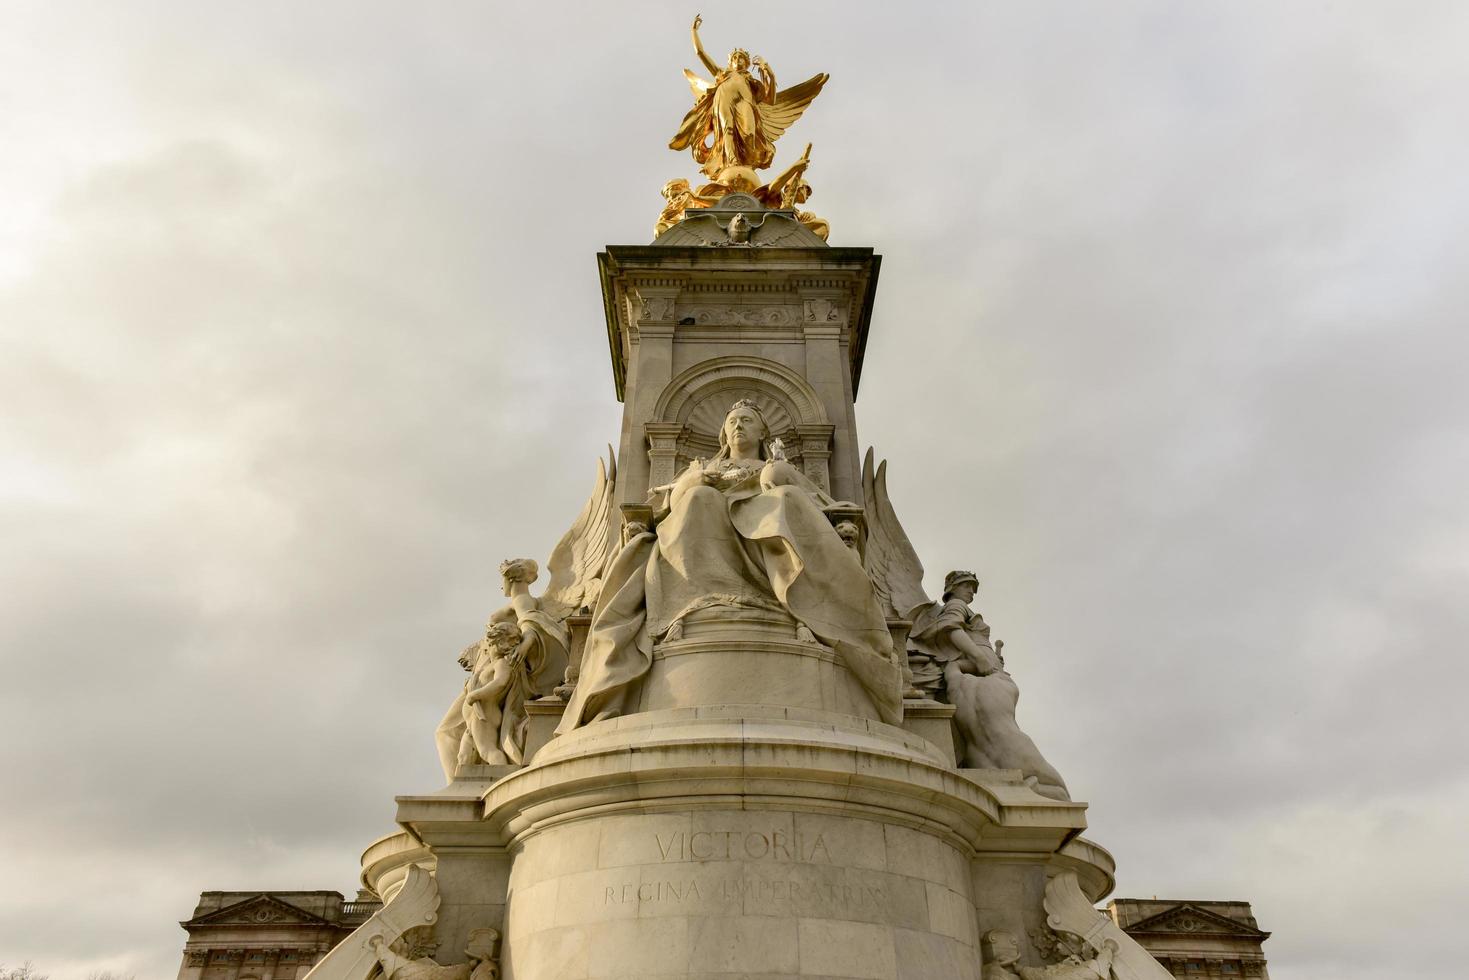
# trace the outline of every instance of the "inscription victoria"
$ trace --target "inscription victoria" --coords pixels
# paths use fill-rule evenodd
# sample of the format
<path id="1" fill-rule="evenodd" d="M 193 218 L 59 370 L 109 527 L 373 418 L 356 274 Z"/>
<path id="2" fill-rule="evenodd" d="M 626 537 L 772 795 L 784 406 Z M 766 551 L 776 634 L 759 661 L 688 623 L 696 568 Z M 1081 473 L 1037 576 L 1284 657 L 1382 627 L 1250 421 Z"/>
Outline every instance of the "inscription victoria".
<path id="1" fill-rule="evenodd" d="M 740 859 L 830 864 L 832 859 L 822 834 L 810 839 L 777 831 L 769 833 L 722 831 L 697 831 L 692 833 L 676 832 L 666 836 L 658 835 L 656 839 L 661 861 L 665 863 L 676 862 Z"/>

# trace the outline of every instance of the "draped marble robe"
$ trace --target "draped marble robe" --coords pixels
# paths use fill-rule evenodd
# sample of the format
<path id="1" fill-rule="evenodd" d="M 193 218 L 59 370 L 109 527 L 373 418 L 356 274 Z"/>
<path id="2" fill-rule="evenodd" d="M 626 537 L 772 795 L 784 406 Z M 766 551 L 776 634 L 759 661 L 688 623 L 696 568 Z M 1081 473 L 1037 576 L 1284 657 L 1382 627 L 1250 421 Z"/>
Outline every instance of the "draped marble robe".
<path id="1" fill-rule="evenodd" d="M 670 493 L 668 514 L 653 532 L 632 538 L 609 567 L 591 625 L 579 681 L 558 732 L 565 733 L 592 721 L 627 713 L 636 707 L 639 682 L 652 666 L 653 641 L 692 609 L 714 605 L 782 608 L 836 652 L 872 700 L 880 720 L 897 725 L 901 720 L 901 671 L 893 659 L 891 637 L 869 579 L 856 556 L 842 542 L 821 507 L 835 503 L 786 461 L 733 462 L 715 486 L 682 477 Z"/>

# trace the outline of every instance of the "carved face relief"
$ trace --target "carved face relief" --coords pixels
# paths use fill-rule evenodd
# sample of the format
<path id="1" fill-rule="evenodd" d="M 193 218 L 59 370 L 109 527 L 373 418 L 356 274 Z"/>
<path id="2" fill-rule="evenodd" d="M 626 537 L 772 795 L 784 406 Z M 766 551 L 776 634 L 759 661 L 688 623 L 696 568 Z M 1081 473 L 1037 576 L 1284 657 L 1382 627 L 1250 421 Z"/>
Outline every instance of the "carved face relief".
<path id="1" fill-rule="evenodd" d="M 955 585 L 952 594 L 966 604 L 970 603 L 974 600 L 976 593 L 976 589 L 973 583 L 965 581 Z"/>
<path id="2" fill-rule="evenodd" d="M 732 458 L 741 459 L 758 458 L 761 443 L 768 434 L 759 416 L 753 409 L 741 407 L 733 410 L 727 415 L 724 425 L 724 434 Z"/>
<path id="3" fill-rule="evenodd" d="M 727 227 L 728 240 L 732 243 L 741 244 L 748 242 L 751 231 L 751 226 L 747 217 L 742 212 L 736 214 Z"/>
<path id="4" fill-rule="evenodd" d="M 503 593 L 508 597 L 512 596 L 515 585 L 522 583 L 528 585 L 537 579 L 539 570 L 536 562 L 532 559 L 509 559 L 501 563 L 500 570 L 502 577 Z"/>

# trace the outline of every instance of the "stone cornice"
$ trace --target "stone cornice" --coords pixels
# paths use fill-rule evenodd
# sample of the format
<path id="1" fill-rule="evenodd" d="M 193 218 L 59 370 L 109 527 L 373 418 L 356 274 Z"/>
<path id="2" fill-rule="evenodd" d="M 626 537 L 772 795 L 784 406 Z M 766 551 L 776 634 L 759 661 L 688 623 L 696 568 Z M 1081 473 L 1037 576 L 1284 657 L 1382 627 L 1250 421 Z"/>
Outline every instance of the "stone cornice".
<path id="1" fill-rule="evenodd" d="M 597 255 L 614 385 L 618 401 L 624 400 L 627 368 L 625 353 L 627 337 L 636 328 L 629 307 L 640 290 L 657 291 L 663 298 L 672 292 L 685 303 L 700 296 L 753 295 L 780 297 L 787 304 L 799 307 L 815 293 L 839 299 L 846 308 L 844 340 L 854 396 L 858 388 L 881 259 L 871 248 L 767 248 L 739 251 L 679 246 L 611 246 Z"/>

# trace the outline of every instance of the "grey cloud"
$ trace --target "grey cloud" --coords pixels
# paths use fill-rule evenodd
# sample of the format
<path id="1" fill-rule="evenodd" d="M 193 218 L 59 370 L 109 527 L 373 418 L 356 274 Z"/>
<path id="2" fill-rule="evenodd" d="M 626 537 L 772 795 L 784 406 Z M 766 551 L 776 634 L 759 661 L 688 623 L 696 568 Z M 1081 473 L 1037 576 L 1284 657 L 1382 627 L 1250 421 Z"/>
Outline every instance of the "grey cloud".
<path id="1" fill-rule="evenodd" d="M 448 9 L 433 17 L 361 4 L 224 8 L 162 3 L 46 8 L 0 26 L 10 111 L 0 180 L 27 232 L 0 266 L 0 564 L 3 707 L 14 735 L 4 759 L 6 860 L 17 879 L 0 906 L 0 953 L 45 965 L 58 980 L 108 964 L 159 977 L 176 969 L 182 919 L 203 888 L 352 888 L 359 848 L 391 827 L 392 795 L 435 783 L 431 730 L 459 674 L 452 657 L 493 605 L 500 557 L 546 554 L 589 490 L 594 459 L 618 429 L 592 256 L 604 243 L 647 241 L 661 183 L 690 165 L 662 148 L 684 109 L 687 11 L 679 6 Z M 858 409 L 862 438 L 891 460 L 890 485 L 935 586 L 948 567 L 977 567 L 986 611 L 1022 685 L 1021 720 L 1091 806 L 1092 836 L 1119 855 L 1122 893 L 1252 899 L 1274 969 L 1308 979 L 1450 971 L 1466 871 L 1442 850 L 1465 800 L 1465 721 L 1457 708 L 1469 524 L 1457 489 L 1469 482 L 1464 266 L 1463 12 L 1453 6 L 1048 5 L 757 5 L 754 18 L 705 17 L 710 44 L 752 44 L 789 79 L 826 69 L 834 80 L 791 138 L 816 143 L 812 180 L 837 244 L 873 244 L 886 258 Z M 1386 922 L 1392 945 L 1363 936 L 1361 921 Z"/>

